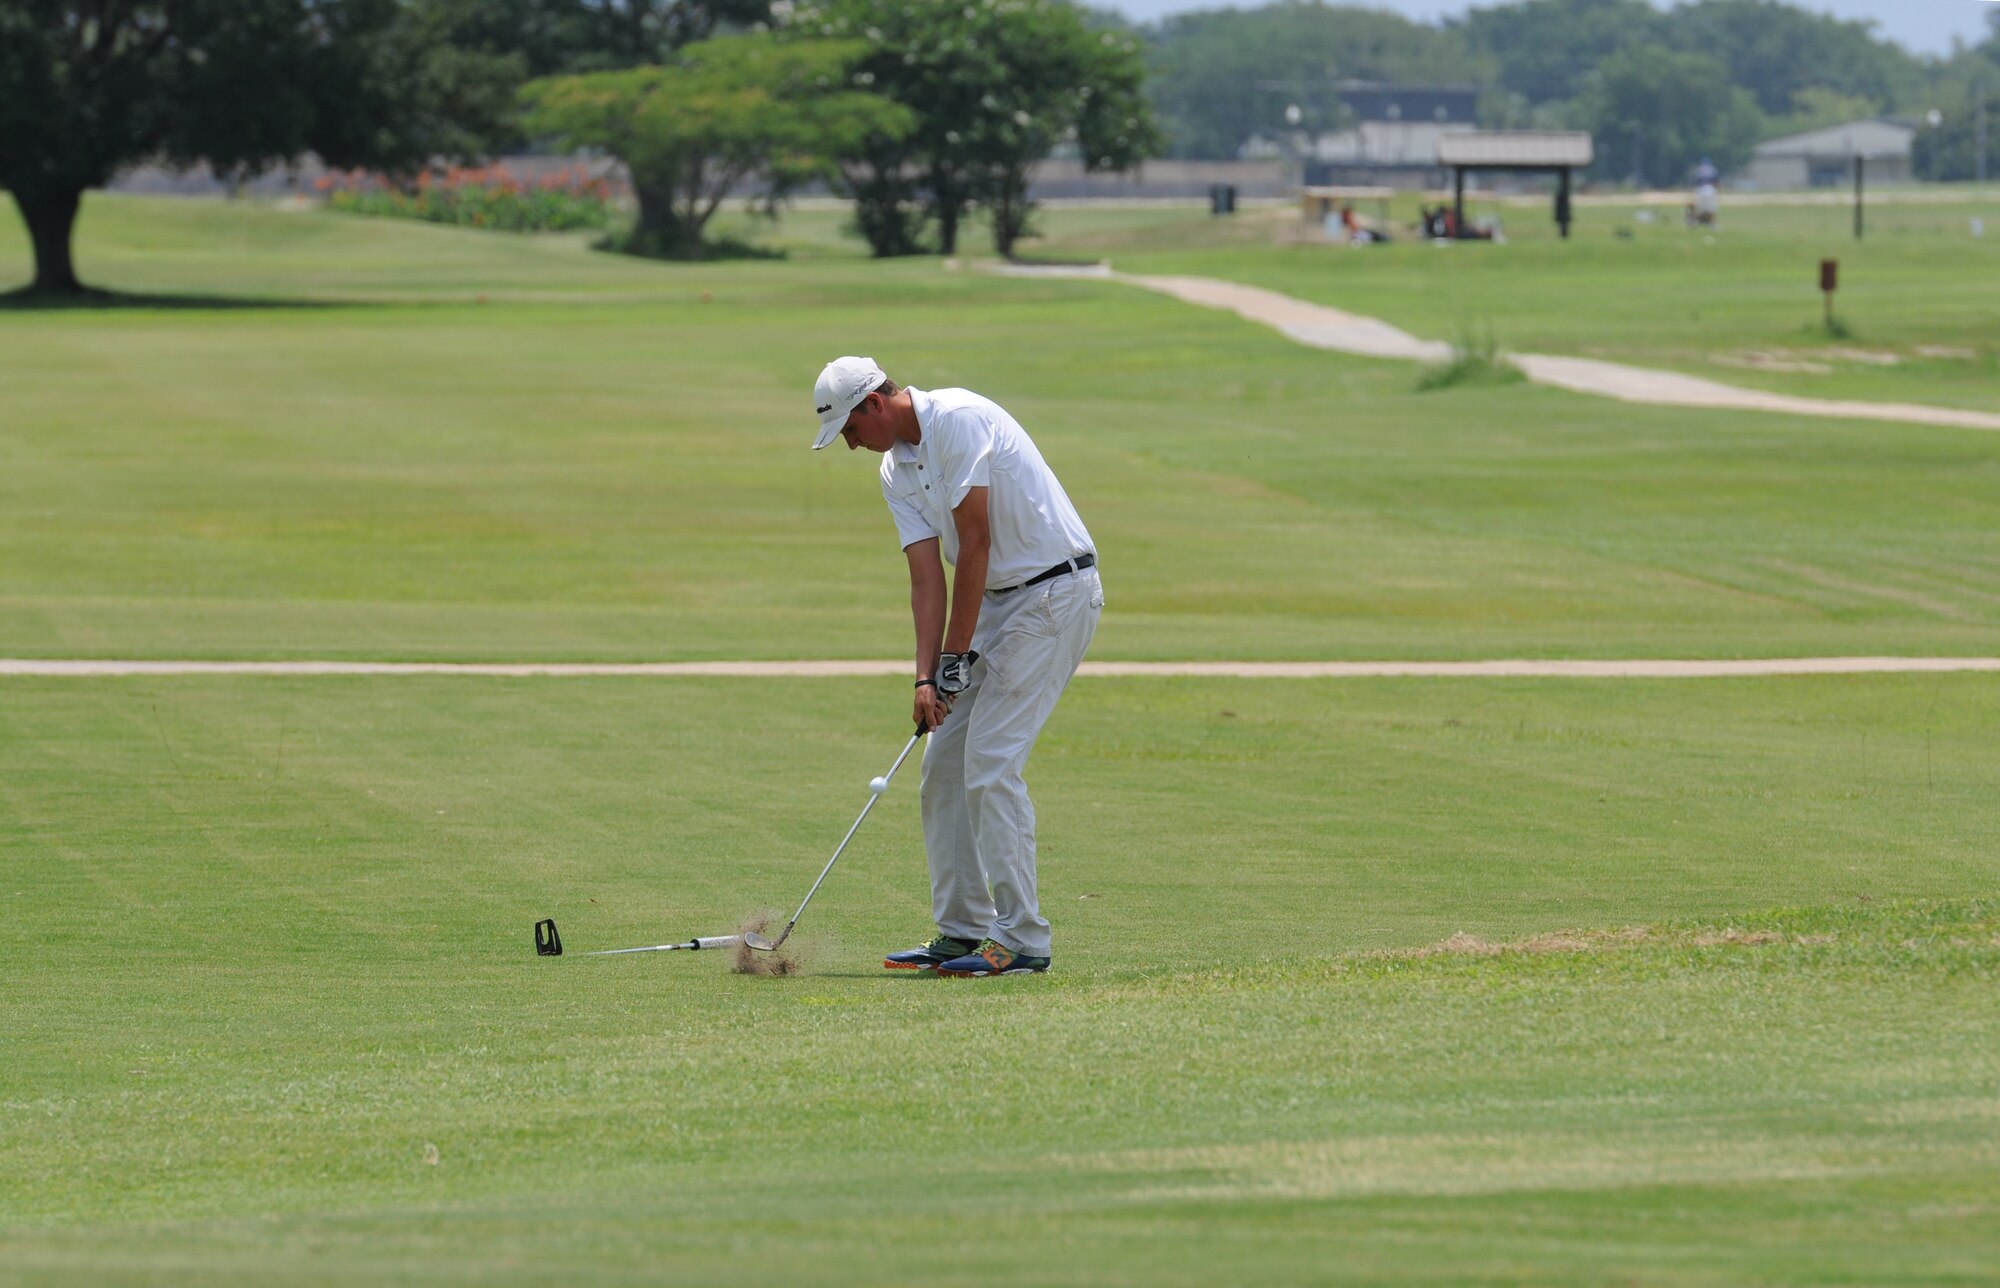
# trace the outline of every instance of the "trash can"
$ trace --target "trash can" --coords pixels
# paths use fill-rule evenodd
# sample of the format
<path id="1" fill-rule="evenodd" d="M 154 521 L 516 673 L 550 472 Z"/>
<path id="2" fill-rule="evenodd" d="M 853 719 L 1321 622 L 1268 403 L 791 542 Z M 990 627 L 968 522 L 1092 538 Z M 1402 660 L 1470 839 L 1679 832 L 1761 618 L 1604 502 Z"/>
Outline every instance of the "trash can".
<path id="1" fill-rule="evenodd" d="M 1237 192 L 1235 185 L 1221 184 L 1210 185 L 1211 214 L 1215 216 L 1231 215 L 1235 212 Z"/>

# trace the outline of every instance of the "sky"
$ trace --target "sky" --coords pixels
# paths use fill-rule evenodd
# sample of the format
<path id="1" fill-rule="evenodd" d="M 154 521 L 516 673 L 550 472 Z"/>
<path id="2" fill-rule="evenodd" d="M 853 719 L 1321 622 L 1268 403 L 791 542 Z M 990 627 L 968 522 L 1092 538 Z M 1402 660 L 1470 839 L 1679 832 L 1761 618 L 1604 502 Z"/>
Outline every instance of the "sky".
<path id="1" fill-rule="evenodd" d="M 1986 15 L 2000 6 L 1992 0 L 1789 0 L 1797 6 L 1829 13 L 1844 19 L 1873 19 L 1880 33 L 1919 53 L 1948 54 L 1954 35 L 1976 44 L 1986 31 Z M 1108 5 L 1139 21 L 1149 20 L 1170 13 L 1194 9 L 1261 7 L 1258 0 L 1132 0 L 1109 0 Z M 1441 16 L 1462 14 L 1469 6 L 1467 0 L 1372 0 L 1370 7 L 1390 9 L 1416 19 L 1431 21 Z M 1490 7 L 1502 0 L 1482 0 L 1480 7 Z"/>

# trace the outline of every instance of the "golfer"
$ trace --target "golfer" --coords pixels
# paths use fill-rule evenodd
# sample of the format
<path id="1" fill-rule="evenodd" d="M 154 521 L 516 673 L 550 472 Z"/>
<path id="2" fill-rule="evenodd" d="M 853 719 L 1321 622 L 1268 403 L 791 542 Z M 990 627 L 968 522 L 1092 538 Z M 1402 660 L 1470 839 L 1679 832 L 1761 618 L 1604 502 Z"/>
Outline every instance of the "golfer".
<path id="1" fill-rule="evenodd" d="M 883 455 L 880 483 L 908 562 L 916 643 L 913 718 L 932 731 L 922 765 L 921 808 L 938 934 L 924 946 L 886 956 L 885 967 L 978 977 L 1046 971 L 1051 963 L 1050 927 L 1038 906 L 1034 809 L 1022 774 L 1036 739 L 1089 646 L 1104 604 L 1093 543 L 1074 507 L 1025 430 L 998 404 L 964 389 L 921 390 L 898 386 L 868 357 L 842 357 L 824 367 L 816 385 L 817 451 L 836 439 Z M 955 568 L 948 599 L 943 561 Z"/>

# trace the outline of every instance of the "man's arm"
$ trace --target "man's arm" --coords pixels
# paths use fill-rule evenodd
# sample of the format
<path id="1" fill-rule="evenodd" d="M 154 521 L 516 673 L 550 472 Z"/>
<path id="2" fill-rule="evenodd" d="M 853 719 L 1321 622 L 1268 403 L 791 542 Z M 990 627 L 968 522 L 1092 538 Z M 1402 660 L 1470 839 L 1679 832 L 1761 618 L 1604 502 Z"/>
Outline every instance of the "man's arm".
<path id="1" fill-rule="evenodd" d="M 949 628 L 944 632 L 942 652 L 962 654 L 970 650 L 984 594 L 990 549 L 990 533 L 988 517 L 988 487 L 978 486 L 970 488 L 952 513 L 959 541 L 953 576 Z"/>
<path id="2" fill-rule="evenodd" d="M 911 580 L 911 603 L 916 640 L 915 670 L 917 681 L 933 681 L 945 631 L 946 613 L 946 585 L 938 538 L 911 543 L 905 550 Z M 931 684 L 920 684 L 914 693 L 913 720 L 934 729 L 942 720 L 946 710 Z"/>

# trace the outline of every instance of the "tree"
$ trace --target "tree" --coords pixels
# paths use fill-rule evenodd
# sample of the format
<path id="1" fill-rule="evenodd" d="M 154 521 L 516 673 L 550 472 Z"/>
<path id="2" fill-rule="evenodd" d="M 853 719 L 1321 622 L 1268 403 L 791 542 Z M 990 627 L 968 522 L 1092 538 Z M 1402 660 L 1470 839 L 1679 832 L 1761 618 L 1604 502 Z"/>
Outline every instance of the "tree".
<path id="1" fill-rule="evenodd" d="M 859 203 L 856 222 L 884 233 L 876 251 L 913 241 L 912 219 L 935 221 L 943 253 L 956 253 L 959 225 L 970 206 L 982 201 L 993 208 L 1001 251 L 1008 253 L 1026 225 L 1026 174 L 1058 144 L 1073 140 L 1088 171 L 1126 169 L 1161 146 L 1158 130 L 1140 92 L 1144 72 L 1136 40 L 1123 32 L 1094 28 L 1080 9 L 1057 0 L 830 0 L 826 6 L 797 10 L 787 31 L 865 41 L 857 72 L 871 87 L 913 111 L 916 125 L 899 148 L 877 147 L 847 180 Z M 920 194 L 926 205 L 921 218 L 910 207 Z"/>
<path id="2" fill-rule="evenodd" d="M 1950 94 L 1940 96 L 1939 125 L 1920 127 L 1913 144 L 1911 163 L 1913 174 L 1937 181 L 1964 181 L 2000 173 L 2000 161 L 1994 154 L 2000 150 L 2000 75 L 1993 75 L 1983 87 L 1970 83 L 1955 86 Z M 1985 165 L 1981 166 L 1978 151 L 1983 142 L 1988 150 Z M 1983 111 L 1986 126 L 1982 132 L 1978 118 Z"/>
<path id="3" fill-rule="evenodd" d="M 1011 257 L 1017 241 L 1029 233 L 1033 204 L 1029 198 L 1030 171 L 1062 141 L 1072 140 L 1086 172 L 1124 171 L 1161 150 L 1163 141 L 1143 92 L 1144 68 L 1137 42 L 1119 32 L 1091 30 L 1070 4 L 1031 1 L 1010 6 L 994 5 L 983 43 L 994 56 L 995 74 L 963 139 L 966 152 L 974 159 L 975 194 L 991 215 L 997 252 Z"/>
<path id="4" fill-rule="evenodd" d="M 1791 95 L 1792 108 L 1788 113 L 1768 118 L 1765 131 L 1766 137 L 1781 137 L 1877 116 L 1883 108 L 1879 101 L 1848 95 L 1821 86 L 1808 86 Z"/>
<path id="5" fill-rule="evenodd" d="M 1271 136 L 1286 129 L 1286 108 L 1297 105 L 1302 113 L 1298 128 L 1312 134 L 1340 127 L 1342 107 L 1335 96 L 1338 80 L 1351 79 L 1437 84 L 1490 82 L 1490 61 L 1469 52 L 1459 32 L 1439 30 L 1382 10 L 1314 3 L 1282 3 L 1249 10 L 1217 9 L 1177 14 L 1163 20 L 1146 41 L 1147 89 L 1168 140 L 1167 154 L 1178 158 L 1231 159 L 1253 135 Z"/>
<path id="6" fill-rule="evenodd" d="M 1932 179 L 1947 181 L 2000 175 L 2000 10 L 1987 15 L 1991 34 L 1979 46 L 1958 46 L 1950 59 L 1932 68 L 1932 81 L 1921 104 L 1926 122 L 1915 138 L 1912 159 L 1913 173 Z M 1928 125 L 1929 110 L 1938 111 L 1938 126 Z M 1983 142 L 1986 156 L 1979 154 Z"/>
<path id="7" fill-rule="evenodd" d="M 1880 105 L 1899 101 L 1914 90 L 1922 74 L 1918 61 L 1896 46 L 1877 39 L 1869 22 L 1842 20 L 1771 0 L 1701 0 L 1669 10 L 1662 24 L 1664 38 L 1678 49 L 1714 56 L 1726 66 L 1731 82 L 1753 94 L 1761 110 L 1774 116 L 1802 110 L 1797 96 L 1813 86 Z"/>
<path id="8" fill-rule="evenodd" d="M 1683 182 L 1696 162 L 1705 155 L 1725 172 L 1745 161 L 1762 131 L 1762 118 L 1749 94 L 1729 83 L 1727 70 L 1713 58 L 1643 46 L 1607 57 L 1589 77 L 1578 103 L 1578 118 L 1593 133 L 1600 169 L 1609 174 L 1627 173 L 1635 181 L 1666 187 Z"/>
<path id="9" fill-rule="evenodd" d="M 1663 44 L 1665 38 L 1664 17 L 1644 0 L 1528 0 L 1524 3 L 1472 10 L 1463 21 L 1462 31 L 1470 46 L 1494 59 L 1500 86 L 1535 104 L 1571 100 L 1581 92 L 1585 79 L 1606 57 L 1631 48 Z"/>
<path id="10" fill-rule="evenodd" d="M 908 110 L 853 85 L 852 64 L 861 48 L 851 42 L 778 40 L 765 33 L 720 37 L 686 46 L 667 65 L 542 79 L 521 90 L 530 131 L 575 146 L 601 149 L 626 163 L 640 208 L 631 248 L 644 253 L 686 258 L 702 253 L 704 227 L 729 192 L 754 174 L 764 177 L 773 203 L 802 181 L 830 175 L 841 158 L 856 154 L 871 137 L 897 138 L 913 125 Z"/>
<path id="11" fill-rule="evenodd" d="M 441 0 L 451 8 L 449 40 L 465 48 L 518 55 L 532 78 L 660 64 L 683 46 L 724 32 L 750 28 L 770 20 L 770 0 Z"/>
<path id="12" fill-rule="evenodd" d="M 82 292 L 72 258 L 72 233 L 84 191 L 104 185 L 122 165 L 155 158 L 179 165 L 206 160 L 220 173 L 248 175 L 311 150 L 332 165 L 405 170 L 441 155 L 470 155 L 498 128 L 519 68 L 512 58 L 466 51 L 432 40 L 437 10 L 424 0 L 231 0 L 161 0 L 153 3 L 87 4 L 41 0 L 0 0 L 0 185 L 10 190 L 29 231 L 35 257 L 35 293 Z"/>

